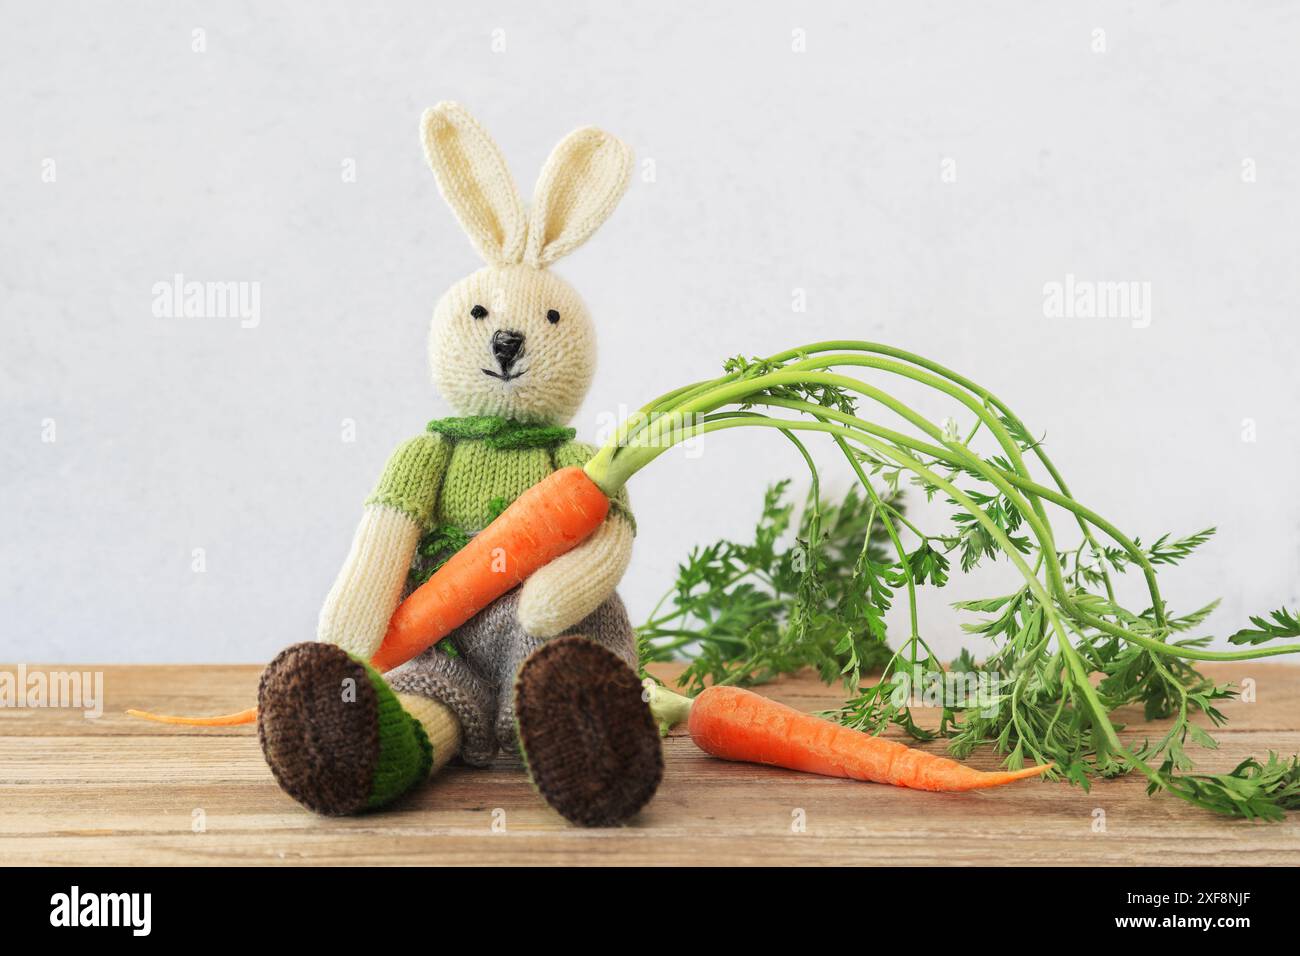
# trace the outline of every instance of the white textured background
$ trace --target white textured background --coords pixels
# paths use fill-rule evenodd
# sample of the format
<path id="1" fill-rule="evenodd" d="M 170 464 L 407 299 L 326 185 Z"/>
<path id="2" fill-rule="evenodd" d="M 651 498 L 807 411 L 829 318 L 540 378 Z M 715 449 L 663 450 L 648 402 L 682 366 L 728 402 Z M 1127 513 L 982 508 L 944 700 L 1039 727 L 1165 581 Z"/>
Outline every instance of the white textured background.
<path id="1" fill-rule="evenodd" d="M 602 368 L 576 425 L 590 436 L 601 414 L 717 371 L 721 359 L 834 336 L 883 339 L 955 366 L 999 391 L 1047 440 L 1078 496 L 1144 539 L 1219 524 L 1218 540 L 1164 583 L 1176 611 L 1222 594 L 1217 634 L 1244 624 L 1244 614 L 1297 601 L 1300 242 L 1300 15 L 1285 3 L 1191 4 L 726 4 L 504 4 L 3 4 L 0 35 L 0 661 L 258 661 L 313 633 L 317 609 L 344 554 L 362 501 L 393 445 L 447 411 L 429 386 L 424 351 L 427 316 L 442 289 L 477 265 L 473 251 L 438 196 L 415 135 L 420 110 L 446 97 L 462 100 L 497 136 L 526 195 L 551 145 L 576 125 L 603 124 L 655 163 L 655 182 L 638 181 L 596 240 L 557 268 L 585 294 L 602 333 Z M 691 544 L 746 531 L 769 479 L 800 473 L 792 449 L 775 434 L 729 435 L 694 462 L 664 459 L 631 486 L 642 531 L 624 593 L 639 620 Z M 261 283 L 261 326 L 242 330 L 235 319 L 155 319 L 151 288 L 173 276 Z M 1043 284 L 1065 277 L 1151 282 L 1153 322 L 1043 317 Z M 949 599 L 1002 587 L 1006 570 L 926 596 L 924 634 L 947 652 L 958 646 Z M 206 573 L 191 571 L 193 548 L 206 549 Z M 356 420 L 356 442 L 340 440 L 342 420 Z M 806 289 L 807 312 L 792 311 L 793 289 Z M 806 30 L 806 53 L 792 52 L 793 30 Z M 194 29 L 206 30 L 206 52 L 191 51 Z M 956 161 L 956 182 L 940 177 L 944 158 Z M 55 420 L 57 441 L 41 441 L 44 420 Z"/>

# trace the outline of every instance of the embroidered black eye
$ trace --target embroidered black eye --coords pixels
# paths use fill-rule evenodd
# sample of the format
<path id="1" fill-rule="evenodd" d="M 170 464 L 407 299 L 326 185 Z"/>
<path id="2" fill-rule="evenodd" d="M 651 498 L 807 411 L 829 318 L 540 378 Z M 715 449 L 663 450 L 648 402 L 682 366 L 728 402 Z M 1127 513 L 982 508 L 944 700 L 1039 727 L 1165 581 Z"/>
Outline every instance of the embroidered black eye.
<path id="1" fill-rule="evenodd" d="M 481 305 L 475 304 L 470 312 L 471 316 L 476 319 L 484 319 L 488 314 L 488 310 Z"/>
<path id="2" fill-rule="evenodd" d="M 547 320 L 552 324 L 557 324 L 560 320 L 560 313 L 556 310 L 552 309 L 547 311 Z"/>

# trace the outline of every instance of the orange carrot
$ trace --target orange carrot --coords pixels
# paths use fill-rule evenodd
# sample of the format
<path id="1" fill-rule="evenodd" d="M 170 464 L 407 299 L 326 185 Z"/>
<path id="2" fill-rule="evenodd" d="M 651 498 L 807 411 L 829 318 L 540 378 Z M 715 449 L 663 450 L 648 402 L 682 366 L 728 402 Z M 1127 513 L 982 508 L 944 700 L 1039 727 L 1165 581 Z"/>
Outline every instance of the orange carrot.
<path id="1" fill-rule="evenodd" d="M 250 723 L 256 721 L 256 708 L 252 707 L 232 714 L 206 717 L 197 717 L 174 715 L 158 714 L 130 708 L 126 711 L 128 715 L 153 721 L 163 723 L 193 726 L 232 726 Z"/>
<path id="2" fill-rule="evenodd" d="M 527 490 L 401 604 L 391 616 L 385 637 L 370 663 L 379 671 L 389 671 L 421 653 L 550 561 L 578 545 L 598 528 L 610 509 L 610 500 L 580 466 L 561 468 Z M 142 711 L 127 711 L 134 716 L 166 723 L 205 726 L 223 726 L 251 723 L 256 720 L 256 707 L 238 713 L 213 717 L 190 717 L 152 714 Z"/>
<path id="3" fill-rule="evenodd" d="M 1052 764 L 1007 772 L 985 772 L 969 768 L 955 761 L 876 737 L 792 708 L 735 686 L 708 687 L 689 703 L 688 729 L 695 743 L 705 752 L 723 759 L 771 765 L 828 776 L 849 778 L 929 791 L 965 791 L 998 786 L 1046 772 Z M 651 700 L 669 695 L 656 687 Z M 667 711 L 680 714 L 680 705 L 668 704 Z"/>
<path id="4" fill-rule="evenodd" d="M 518 497 L 502 514 L 449 559 L 426 583 L 410 595 L 391 616 L 384 640 L 370 663 L 380 671 L 387 671 L 418 655 L 546 564 L 581 543 L 598 528 L 607 515 L 611 501 L 579 466 L 559 469 Z"/>

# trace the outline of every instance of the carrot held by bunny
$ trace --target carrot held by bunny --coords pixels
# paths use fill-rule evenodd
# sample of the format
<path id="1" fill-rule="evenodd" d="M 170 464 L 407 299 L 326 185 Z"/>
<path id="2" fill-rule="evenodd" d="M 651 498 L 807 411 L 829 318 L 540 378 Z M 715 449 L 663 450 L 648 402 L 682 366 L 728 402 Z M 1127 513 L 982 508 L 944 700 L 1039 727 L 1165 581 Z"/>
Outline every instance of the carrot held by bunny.
<path id="1" fill-rule="evenodd" d="M 620 823 L 651 799 L 663 772 L 660 741 L 637 681 L 635 634 L 615 588 L 629 564 L 635 525 L 624 490 L 606 498 L 580 470 L 596 451 L 567 427 L 589 388 L 595 365 L 595 333 L 584 303 L 572 287 L 547 269 L 555 260 L 581 246 L 610 215 L 629 183 L 633 157 L 626 144 L 595 128 L 578 129 L 560 142 L 544 166 L 527 212 L 496 144 L 462 107 L 446 102 L 425 112 L 421 124 L 425 152 L 444 197 L 487 265 L 451 286 L 436 305 L 429 341 L 435 383 L 458 417 L 437 420 L 394 452 L 369 498 L 346 560 L 320 613 L 317 641 L 290 646 L 269 664 L 259 686 L 257 720 L 263 752 L 280 786 L 305 807 L 324 814 L 348 814 L 382 806 L 417 785 L 457 755 L 472 766 L 486 764 L 499 749 L 514 750 L 524 738 L 529 769 L 545 799 L 571 820 L 588 825 Z M 497 514 L 537 485 L 566 482 L 591 484 L 586 523 L 554 538 L 525 568 L 511 566 L 540 535 L 525 530 L 513 555 L 509 536 L 496 541 L 501 574 L 481 575 L 477 589 L 466 574 L 437 578 L 467 592 L 439 605 L 460 605 L 448 640 L 403 663 L 384 636 L 402 623 L 398 603 L 447 551 L 486 528 Z M 544 659 L 533 673 L 554 686 L 545 703 L 515 714 L 513 684 L 523 662 L 552 639 L 580 637 L 602 648 L 594 673 L 577 675 L 562 667 L 550 678 Z M 551 514 L 548 529 L 559 530 L 563 515 Z"/>

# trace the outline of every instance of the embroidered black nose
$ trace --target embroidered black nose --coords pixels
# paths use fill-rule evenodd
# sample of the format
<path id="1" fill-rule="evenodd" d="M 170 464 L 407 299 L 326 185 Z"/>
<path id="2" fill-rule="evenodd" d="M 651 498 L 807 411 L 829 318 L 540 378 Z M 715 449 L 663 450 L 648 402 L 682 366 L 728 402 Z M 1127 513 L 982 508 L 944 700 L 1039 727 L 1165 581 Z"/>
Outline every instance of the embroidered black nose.
<path id="1" fill-rule="evenodd" d="M 525 337 L 522 333 L 511 330 L 497 330 L 492 337 L 492 351 L 503 371 L 508 371 L 511 366 L 522 354 Z"/>

